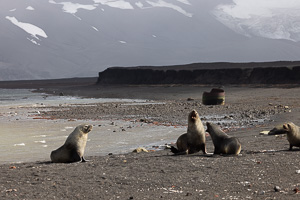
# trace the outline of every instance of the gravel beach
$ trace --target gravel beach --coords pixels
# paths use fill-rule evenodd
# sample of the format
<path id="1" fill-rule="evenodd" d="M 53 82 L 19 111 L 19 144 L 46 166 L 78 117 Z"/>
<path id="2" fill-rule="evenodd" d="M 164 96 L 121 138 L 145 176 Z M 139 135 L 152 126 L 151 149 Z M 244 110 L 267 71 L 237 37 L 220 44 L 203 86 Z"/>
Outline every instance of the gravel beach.
<path id="1" fill-rule="evenodd" d="M 156 125 L 173 126 L 186 126 L 188 113 L 193 109 L 197 110 L 203 123 L 208 121 L 218 123 L 228 135 L 238 137 L 242 145 L 241 155 L 235 156 L 222 156 L 197 154 L 175 156 L 167 149 L 140 153 L 114 154 L 86 157 L 90 162 L 83 163 L 57 164 L 41 161 L 28 163 L 10 164 L 4 164 L 0 166 L 0 199 L 173 199 L 299 199 L 300 177 L 300 151 L 296 148 L 292 151 L 288 151 L 289 144 L 285 136 L 274 136 L 260 135 L 261 131 L 269 130 L 278 124 L 291 121 L 300 126 L 300 88 L 296 85 L 269 85 L 225 86 L 225 105 L 219 106 L 208 106 L 201 104 L 202 93 L 218 86 L 188 85 L 155 85 L 123 86 L 95 85 L 92 78 L 81 82 L 80 80 L 61 82 L 43 81 L 30 85 L 28 81 L 22 82 L 10 82 L 0 83 L 0 88 L 31 88 L 41 92 L 58 95 L 68 95 L 93 98 L 118 98 L 147 99 L 149 103 L 140 104 L 102 103 L 69 106 L 63 105 L 52 107 L 40 113 L 40 117 L 52 119 L 83 120 L 133 120 Z M 207 134 L 207 152 L 212 153 L 214 149 L 211 139 Z M 174 135 L 174 144 L 180 135 Z"/>

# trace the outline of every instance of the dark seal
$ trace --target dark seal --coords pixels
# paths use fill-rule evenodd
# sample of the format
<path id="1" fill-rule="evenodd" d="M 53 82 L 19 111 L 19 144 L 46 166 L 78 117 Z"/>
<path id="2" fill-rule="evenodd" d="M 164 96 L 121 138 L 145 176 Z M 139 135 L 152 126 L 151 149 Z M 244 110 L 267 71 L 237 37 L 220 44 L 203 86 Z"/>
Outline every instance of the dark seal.
<path id="1" fill-rule="evenodd" d="M 210 135 L 212 139 L 215 148 L 214 150 L 214 154 L 234 154 L 236 155 L 240 153 L 241 149 L 241 144 L 238 139 L 234 137 L 230 137 L 224 132 L 221 129 L 218 125 L 211 123 L 208 122 L 206 123 L 207 127 L 207 131 Z"/>

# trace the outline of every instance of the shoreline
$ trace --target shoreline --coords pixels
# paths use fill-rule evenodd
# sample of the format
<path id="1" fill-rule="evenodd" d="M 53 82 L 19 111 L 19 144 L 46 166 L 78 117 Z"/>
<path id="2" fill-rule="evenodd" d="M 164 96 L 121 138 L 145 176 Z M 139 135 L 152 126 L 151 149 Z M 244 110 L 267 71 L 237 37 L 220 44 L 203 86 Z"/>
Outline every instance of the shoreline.
<path id="1" fill-rule="evenodd" d="M 192 109 L 196 109 L 200 115 L 221 115 L 225 117 L 232 117 L 238 123 L 226 122 L 220 125 L 231 136 L 239 137 L 242 147 L 241 156 L 206 156 L 200 153 L 190 155 L 174 156 L 169 150 L 151 151 L 147 153 L 136 153 L 116 154 L 101 156 L 88 156 L 89 163 L 56 164 L 45 162 L 34 162 L 15 164 L 6 164 L 0 165 L 0 196 L 4 198 L 25 199 L 65 199 L 69 198 L 78 199 L 88 198 L 93 199 L 254 199 L 299 199 L 297 190 L 300 186 L 298 170 L 299 170 L 300 152 L 296 147 L 294 151 L 288 151 L 289 146 L 286 137 L 265 136 L 258 134 L 264 130 L 269 130 L 278 124 L 288 121 L 292 121 L 300 126 L 300 107 L 299 103 L 300 93 L 300 88 L 296 87 L 281 88 L 275 87 L 225 86 L 226 98 L 224 106 L 205 106 L 201 104 L 201 96 L 204 91 L 209 91 L 212 86 L 192 86 L 184 85 L 155 87 L 151 86 L 91 86 L 86 85 L 76 86 L 69 85 L 56 87 L 48 86 L 47 91 L 61 91 L 66 95 L 84 96 L 88 94 L 95 97 L 122 98 L 127 96 L 145 98 L 150 97 L 155 101 L 161 101 L 166 104 L 140 105 L 124 105 L 120 103 L 99 103 L 94 106 L 53 107 L 53 111 L 42 112 L 40 116 L 49 116 L 59 119 L 74 119 L 79 116 L 79 120 L 131 119 L 140 120 L 148 119 L 149 126 L 156 123 L 167 123 L 186 127 L 187 115 Z M 207 149 L 210 154 L 214 149 L 211 139 L 207 136 Z M 267 117 L 271 119 L 263 123 L 250 123 L 254 120 Z M 247 128 L 234 128 L 242 122 L 248 124 Z M 172 139 L 175 143 L 181 133 L 176 133 Z M 212 121 L 212 118 L 205 118 L 201 122 Z M 154 118 L 149 120 L 146 116 Z M 190 97 L 193 101 L 187 101 Z"/>

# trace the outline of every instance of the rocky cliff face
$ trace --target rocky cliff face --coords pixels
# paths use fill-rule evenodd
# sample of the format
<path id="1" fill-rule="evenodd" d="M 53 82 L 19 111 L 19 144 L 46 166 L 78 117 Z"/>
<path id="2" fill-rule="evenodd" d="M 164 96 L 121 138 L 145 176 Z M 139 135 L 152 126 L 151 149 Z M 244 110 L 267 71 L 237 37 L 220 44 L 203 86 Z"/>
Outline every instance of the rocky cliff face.
<path id="1" fill-rule="evenodd" d="M 232 63 L 232 65 L 226 64 L 227 67 L 221 69 L 223 63 L 215 64 L 208 64 L 205 68 L 204 64 L 196 64 L 185 66 L 148 67 L 126 67 L 128 68 L 117 67 L 109 68 L 104 71 L 99 73 L 98 84 L 273 84 L 296 83 L 300 83 L 300 62 L 274 62 L 272 63 L 252 63 L 244 64 Z"/>

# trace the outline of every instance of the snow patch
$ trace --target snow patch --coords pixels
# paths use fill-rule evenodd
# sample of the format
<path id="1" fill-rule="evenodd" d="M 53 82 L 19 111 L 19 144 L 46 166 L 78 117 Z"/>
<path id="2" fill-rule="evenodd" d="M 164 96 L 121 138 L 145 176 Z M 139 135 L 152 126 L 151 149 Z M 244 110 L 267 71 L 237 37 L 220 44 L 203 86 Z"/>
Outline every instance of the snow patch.
<path id="1" fill-rule="evenodd" d="M 143 8 L 144 7 L 143 3 L 139 2 L 136 2 L 135 5 L 140 8 Z"/>
<path id="2" fill-rule="evenodd" d="M 92 26 L 93 29 L 97 31 L 99 31 L 96 27 Z"/>
<path id="3" fill-rule="evenodd" d="M 180 7 L 176 5 L 169 3 L 166 2 L 162 0 L 158 0 L 157 2 L 149 1 L 145 1 L 149 4 L 154 7 L 159 7 L 170 8 L 177 11 L 182 14 L 188 17 L 192 17 L 194 15 L 191 13 L 189 13 Z"/>
<path id="4" fill-rule="evenodd" d="M 103 5 L 109 6 L 114 8 L 125 9 L 134 9 L 132 5 L 130 3 L 123 0 L 94 0 L 95 3 L 99 3 Z"/>
<path id="5" fill-rule="evenodd" d="M 96 6 L 94 5 L 86 5 L 77 3 L 67 2 L 62 2 L 58 3 L 53 0 L 49 0 L 49 3 L 56 4 L 64 5 L 63 6 L 63 11 L 67 13 L 74 14 L 78 12 L 78 9 L 92 10 L 96 9 Z"/>
<path id="6" fill-rule="evenodd" d="M 6 16 L 6 20 L 7 19 L 13 23 L 15 25 L 22 29 L 26 32 L 32 35 L 32 37 L 37 38 L 35 39 L 40 39 L 36 36 L 38 35 L 43 37 L 46 38 L 48 37 L 44 31 L 44 30 L 36 26 L 29 23 L 26 23 L 20 22 L 14 17 L 12 17 Z"/>
<path id="7" fill-rule="evenodd" d="M 233 3 L 229 4 L 222 4 L 217 6 L 213 12 L 214 15 L 216 16 L 218 20 L 229 28 L 240 34 L 250 37 L 255 36 L 263 37 L 273 39 L 284 39 L 293 41 L 298 42 L 300 41 L 300 20 L 299 22 L 300 14 L 300 1 L 290 0 L 253 0 L 249 1 L 239 0 L 233 0 Z"/>
<path id="8" fill-rule="evenodd" d="M 177 1 L 187 5 L 191 5 L 191 3 L 187 0 L 177 0 Z"/>
<path id="9" fill-rule="evenodd" d="M 41 44 L 39 43 L 33 39 L 28 38 L 26 38 L 34 44 L 39 46 Z"/>
<path id="10" fill-rule="evenodd" d="M 33 7 L 29 6 L 25 9 L 33 11 L 34 10 L 35 10 Z"/>
<path id="11" fill-rule="evenodd" d="M 124 41 L 119 41 L 120 43 L 124 44 L 128 43 Z"/>
<path id="12" fill-rule="evenodd" d="M 8 10 L 11 12 L 12 12 L 16 11 L 16 7 L 15 9 Z"/>

